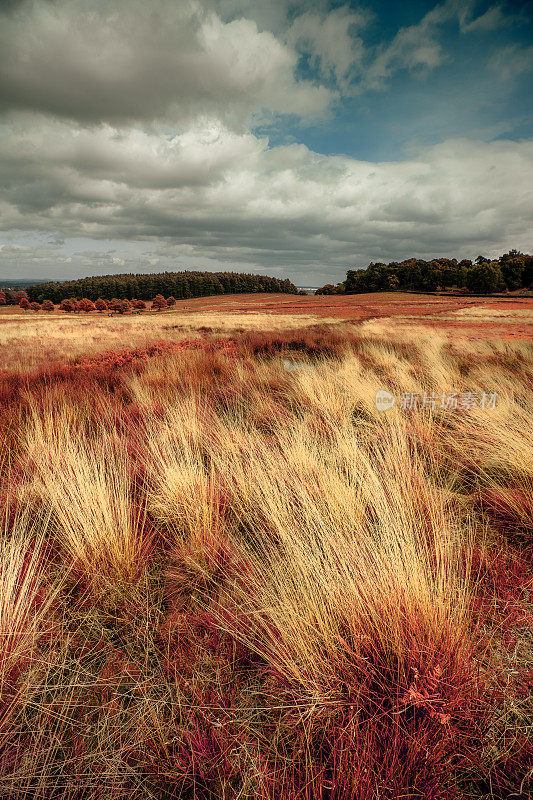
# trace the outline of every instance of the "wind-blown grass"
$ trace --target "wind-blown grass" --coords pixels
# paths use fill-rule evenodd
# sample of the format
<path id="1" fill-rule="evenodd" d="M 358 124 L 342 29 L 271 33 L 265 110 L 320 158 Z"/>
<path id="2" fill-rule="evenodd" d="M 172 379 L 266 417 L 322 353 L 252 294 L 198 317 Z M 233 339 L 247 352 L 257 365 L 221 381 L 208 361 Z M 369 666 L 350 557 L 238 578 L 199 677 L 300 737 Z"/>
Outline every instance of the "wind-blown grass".
<path id="1" fill-rule="evenodd" d="M 314 329 L 234 334 L 231 344 L 204 334 L 202 347 L 155 350 L 138 357 L 51 366 L 23 379 L 4 378 L 0 390 L 4 451 L 1 489 L 8 529 L 2 539 L 2 698 L 5 724 L 0 779 L 9 796 L 145 798 L 271 798 L 319 800 L 394 798 L 501 797 L 528 791 L 533 712 L 528 695 L 530 659 L 533 446 L 531 440 L 533 369 L 530 346 L 519 343 L 460 343 L 437 334 L 422 348 L 409 337 L 321 326 Z M 459 410 L 432 409 L 377 411 L 374 392 L 382 387 L 396 394 L 499 391 L 496 408 Z"/>

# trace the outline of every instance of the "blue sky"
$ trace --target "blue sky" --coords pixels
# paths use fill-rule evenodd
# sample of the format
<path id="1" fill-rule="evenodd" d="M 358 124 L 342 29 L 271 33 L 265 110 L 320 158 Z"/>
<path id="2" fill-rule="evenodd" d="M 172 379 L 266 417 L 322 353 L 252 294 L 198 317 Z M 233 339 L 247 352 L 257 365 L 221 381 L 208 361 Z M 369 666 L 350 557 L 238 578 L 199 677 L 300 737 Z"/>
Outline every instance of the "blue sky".
<path id="1" fill-rule="evenodd" d="M 300 284 L 313 285 L 341 280 L 349 267 L 408 257 L 496 255 L 512 247 L 531 251 L 533 141 L 532 137 L 533 3 L 444 0 L 440 2 L 330 2 L 326 0 L 152 0 L 11 0 L 0 5 L 0 276 L 5 277 L 66 277 L 122 271 L 145 272 L 166 269 L 232 269 L 287 276 Z"/>
<path id="2" fill-rule="evenodd" d="M 413 146 L 435 144 L 450 137 L 469 137 L 489 141 L 500 138 L 518 139 L 531 137 L 533 126 L 533 94 L 530 88 L 533 77 L 533 49 L 527 57 L 527 49 L 533 45 L 533 2 L 497 3 L 479 2 L 474 5 L 474 21 L 487 15 L 486 23 L 462 33 L 458 17 L 452 18 L 432 28 L 432 45 L 439 50 L 438 63 L 434 68 L 420 67 L 413 69 L 401 67 L 380 87 L 360 92 L 357 80 L 345 92 L 328 118 L 311 125 L 299 125 L 296 119 L 279 120 L 279 130 L 270 134 L 272 142 L 302 141 L 313 150 L 330 155 L 342 154 L 368 160 L 388 160 L 405 157 Z M 364 42 L 370 48 L 382 48 L 391 43 L 402 28 L 417 26 L 438 4 L 428 2 L 394 2 L 383 1 L 364 4 L 331 3 L 330 8 L 368 9 L 369 19 L 364 29 Z M 299 68 L 303 77 L 317 77 L 317 71 L 304 56 Z"/>

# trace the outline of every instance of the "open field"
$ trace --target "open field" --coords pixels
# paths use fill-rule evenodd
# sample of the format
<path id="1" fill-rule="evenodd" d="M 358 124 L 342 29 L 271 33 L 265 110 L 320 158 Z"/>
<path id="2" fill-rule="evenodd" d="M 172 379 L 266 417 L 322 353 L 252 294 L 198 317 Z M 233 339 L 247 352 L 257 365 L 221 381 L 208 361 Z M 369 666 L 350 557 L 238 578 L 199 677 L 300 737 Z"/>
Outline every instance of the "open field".
<path id="1" fill-rule="evenodd" d="M 0 798 L 263 800 L 527 799 L 533 785 L 533 576 L 533 385 L 532 300 L 413 298 L 402 305 L 394 295 L 325 298 L 254 295 L 185 300 L 169 313 L 119 317 L 2 314 L 0 318 L 0 497 L 3 531 L 0 544 Z M 396 401 L 386 412 L 375 407 L 376 390 L 387 390 Z"/>
<path id="2" fill-rule="evenodd" d="M 339 296 L 305 296 L 261 294 L 228 295 L 177 301 L 174 309 L 158 313 L 107 317 L 107 313 L 67 314 L 63 312 L 24 312 L 13 306 L 0 307 L 0 351 L 2 355 L 1 368 L 27 371 L 53 362 L 108 350 L 118 350 L 128 347 L 144 347 L 155 341 L 174 341 L 194 335 L 206 328 L 212 332 L 227 335 L 244 330 L 286 330 L 314 324 L 347 323 L 360 327 L 361 331 L 396 330 L 425 327 L 450 332 L 462 338 L 483 339 L 489 334 L 492 338 L 533 340 L 533 298 L 479 298 L 441 297 L 395 293 L 372 294 Z"/>

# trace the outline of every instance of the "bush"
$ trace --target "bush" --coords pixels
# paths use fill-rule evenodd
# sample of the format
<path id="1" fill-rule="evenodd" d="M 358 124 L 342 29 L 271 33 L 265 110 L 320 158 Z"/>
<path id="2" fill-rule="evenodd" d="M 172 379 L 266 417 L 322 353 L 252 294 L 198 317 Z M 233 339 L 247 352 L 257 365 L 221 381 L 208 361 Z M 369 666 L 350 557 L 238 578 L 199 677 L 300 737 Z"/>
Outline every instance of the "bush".
<path id="1" fill-rule="evenodd" d="M 101 299 L 103 298 L 98 298 L 95 303 L 95 307 L 97 311 L 104 311 L 108 310 L 108 305 L 105 300 Z"/>
<path id="2" fill-rule="evenodd" d="M 168 307 L 175 305 L 176 301 L 176 300 L 173 296 L 169 296 L 166 301 Z"/>
<path id="3" fill-rule="evenodd" d="M 130 302 L 126 299 L 124 299 L 120 301 L 120 302 L 117 309 L 120 314 L 123 314 L 131 310 L 132 307 Z"/>
<path id="4" fill-rule="evenodd" d="M 38 302 L 32 302 L 30 305 L 31 310 L 37 312 L 42 308 Z"/>
<path id="5" fill-rule="evenodd" d="M 19 305 L 19 307 L 24 310 L 26 310 L 30 308 L 30 304 L 28 300 L 24 297 L 20 300 Z"/>
<path id="6" fill-rule="evenodd" d="M 78 302 L 76 308 L 77 311 L 88 313 L 96 310 L 95 304 L 87 298 L 84 298 Z"/>
<path id="7" fill-rule="evenodd" d="M 61 303 L 59 307 L 59 310 L 69 313 L 74 311 L 74 304 L 71 300 L 67 299 L 66 299 L 61 302 Z"/>
<path id="8" fill-rule="evenodd" d="M 162 309 L 167 307 L 167 302 L 162 295 L 158 294 L 152 302 L 152 309 L 157 311 L 161 311 Z"/>
<path id="9" fill-rule="evenodd" d="M 140 300 L 136 300 L 134 305 L 136 309 L 141 310 L 141 311 L 146 309 L 146 304 L 144 301 Z"/>
<path id="10" fill-rule="evenodd" d="M 45 311 L 53 311 L 54 309 L 54 304 L 49 300 L 47 299 L 43 301 L 42 305 L 42 309 Z"/>

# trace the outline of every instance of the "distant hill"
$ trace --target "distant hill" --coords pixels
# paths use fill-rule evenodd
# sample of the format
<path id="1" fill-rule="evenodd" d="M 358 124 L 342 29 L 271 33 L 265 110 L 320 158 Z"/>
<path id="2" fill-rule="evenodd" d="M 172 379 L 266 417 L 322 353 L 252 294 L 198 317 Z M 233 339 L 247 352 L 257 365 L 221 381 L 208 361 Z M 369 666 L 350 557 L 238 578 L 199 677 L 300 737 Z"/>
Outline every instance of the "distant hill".
<path id="1" fill-rule="evenodd" d="M 51 278 L 37 279 L 39 280 L 31 279 L 5 278 L 7 279 L 0 279 L 0 288 L 4 288 L 23 289 L 31 285 L 47 283 L 51 282 Z"/>
<path id="2" fill-rule="evenodd" d="M 31 301 L 48 299 L 56 303 L 71 297 L 108 300 L 113 298 L 149 300 L 160 294 L 166 297 L 171 296 L 177 299 L 190 298 L 221 294 L 244 293 L 284 293 L 297 294 L 298 289 L 291 281 L 259 275 L 228 272 L 207 272 L 186 271 L 152 274 L 127 274 L 100 276 L 60 282 L 35 283 L 25 288 Z"/>

